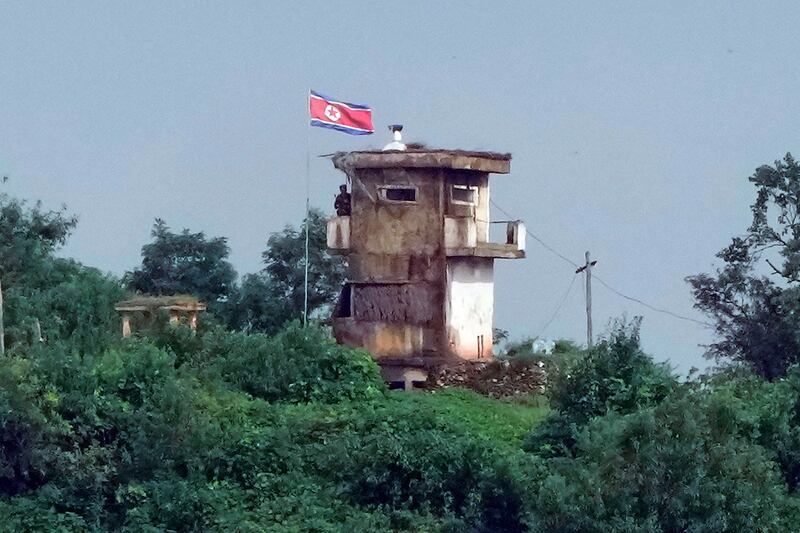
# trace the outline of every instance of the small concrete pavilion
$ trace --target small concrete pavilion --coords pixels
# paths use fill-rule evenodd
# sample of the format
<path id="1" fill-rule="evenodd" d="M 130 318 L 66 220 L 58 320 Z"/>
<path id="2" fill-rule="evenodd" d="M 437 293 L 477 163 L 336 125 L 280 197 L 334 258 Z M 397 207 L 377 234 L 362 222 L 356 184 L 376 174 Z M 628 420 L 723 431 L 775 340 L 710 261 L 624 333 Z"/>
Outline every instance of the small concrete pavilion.
<path id="1" fill-rule="evenodd" d="M 170 323 L 179 324 L 183 318 L 192 330 L 196 330 L 197 324 L 197 313 L 207 309 L 207 305 L 193 296 L 179 295 L 177 296 L 142 296 L 119 302 L 115 305 L 115 310 L 122 314 L 122 337 L 128 337 L 132 334 L 131 321 L 134 313 L 141 313 L 145 315 L 152 316 L 159 311 L 164 310 L 168 311 Z"/>

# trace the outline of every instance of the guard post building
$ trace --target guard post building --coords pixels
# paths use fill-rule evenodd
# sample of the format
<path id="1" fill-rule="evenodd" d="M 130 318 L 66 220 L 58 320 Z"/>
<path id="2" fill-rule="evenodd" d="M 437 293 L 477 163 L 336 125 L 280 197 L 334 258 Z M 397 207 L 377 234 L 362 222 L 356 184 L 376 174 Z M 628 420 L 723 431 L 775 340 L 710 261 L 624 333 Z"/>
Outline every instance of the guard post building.
<path id="1" fill-rule="evenodd" d="M 423 383 L 431 366 L 462 360 L 478 361 L 491 359 L 494 305 L 493 276 L 495 260 L 525 258 L 525 228 L 521 221 L 507 221 L 503 242 L 490 242 L 490 174 L 508 174 L 511 154 L 407 148 L 397 139 L 383 150 L 337 153 L 331 158 L 335 167 L 345 173 L 351 182 L 351 215 L 330 218 L 327 228 L 328 250 L 348 256 L 348 274 L 334 312 L 333 329 L 338 343 L 367 349 L 377 359 L 387 380 L 395 387 L 408 389 Z"/>

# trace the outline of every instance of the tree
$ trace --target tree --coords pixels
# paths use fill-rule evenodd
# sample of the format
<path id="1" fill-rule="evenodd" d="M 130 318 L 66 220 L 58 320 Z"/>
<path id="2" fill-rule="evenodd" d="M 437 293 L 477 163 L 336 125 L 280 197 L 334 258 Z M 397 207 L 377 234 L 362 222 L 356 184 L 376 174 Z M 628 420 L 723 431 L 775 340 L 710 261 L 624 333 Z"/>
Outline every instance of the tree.
<path id="1" fill-rule="evenodd" d="M 146 293 L 161 295 L 192 294 L 211 304 L 217 302 L 227 296 L 233 285 L 236 275 L 234 268 L 227 260 L 230 251 L 225 237 L 206 238 L 204 232 L 192 233 L 186 228 L 180 233 L 172 233 L 163 219 L 156 219 L 151 234 L 154 241 L 142 247 L 142 265 L 126 275 L 127 284 L 130 289 Z"/>
<path id="2" fill-rule="evenodd" d="M 285 304 L 289 306 L 293 317 L 301 316 L 304 304 L 305 236 L 303 227 L 296 229 L 288 225 L 283 231 L 271 235 L 267 242 L 267 249 L 261 254 L 265 265 L 263 273 L 272 288 Z M 320 210 L 311 209 L 308 216 L 309 236 L 308 302 L 309 316 L 315 311 L 334 303 L 341 289 L 341 285 L 344 278 L 344 262 L 341 257 L 332 255 L 327 251 L 326 218 Z"/>
<path id="3" fill-rule="evenodd" d="M 760 375 L 770 380 L 783 376 L 791 365 L 800 361 L 800 258 L 800 167 L 790 153 L 772 166 L 760 166 L 749 180 L 757 189 L 756 199 L 752 207 L 753 221 L 745 236 L 733 238 L 731 244 L 716 255 L 724 262 L 714 275 L 700 274 L 687 278 L 693 289 L 696 308 L 710 315 L 715 320 L 715 330 L 719 340 L 709 346 L 708 356 L 718 360 L 742 363 L 752 367 Z M 762 274 L 764 269 L 772 274 L 772 279 Z"/>
<path id="4" fill-rule="evenodd" d="M 76 350 L 92 350 L 107 340 L 118 319 L 112 305 L 124 295 L 118 280 L 72 260 L 54 257 L 54 253 L 67 239 L 77 224 L 77 218 L 67 213 L 65 206 L 58 210 L 45 210 L 39 201 L 33 205 L 0 193 L 0 275 L 3 291 L 3 334 L 6 346 L 12 351 L 40 340 L 40 334 L 50 342 L 70 342 Z"/>
<path id="5" fill-rule="evenodd" d="M 651 357 L 641 350 L 639 332 L 641 318 L 635 318 L 632 322 L 618 321 L 614 324 L 608 336 L 567 367 L 555 369 L 551 376 L 549 387 L 552 414 L 527 439 L 526 448 L 543 456 L 569 455 L 574 449 L 578 435 L 592 419 L 612 411 L 625 414 L 660 403 L 677 384 L 668 364 L 654 362 Z"/>
<path id="6" fill-rule="evenodd" d="M 43 209 L 40 201 L 29 207 L 26 202 L 11 197 L 4 193 L 0 197 L 0 274 L 5 285 L 12 285 L 21 279 L 38 275 L 43 268 L 42 259 L 48 257 L 65 242 L 77 224 L 77 217 L 67 214 L 65 206 L 57 211 Z"/>
<path id="7" fill-rule="evenodd" d="M 301 318 L 304 306 L 305 242 L 304 224 L 299 229 L 287 225 L 282 231 L 274 233 L 268 238 L 266 250 L 262 254 L 265 267 L 260 273 L 246 275 L 240 284 L 231 294 L 221 313 L 228 328 L 245 331 L 255 331 L 273 334 L 289 321 Z M 318 315 L 331 308 L 339 294 L 344 276 L 344 262 L 341 257 L 332 255 L 327 251 L 326 218 L 320 210 L 312 209 L 309 214 L 309 247 L 308 306 L 309 316 Z"/>
<path id="8" fill-rule="evenodd" d="M 248 333 L 259 332 L 272 334 L 278 331 L 283 324 L 299 317 L 292 314 L 292 310 L 288 309 L 265 277 L 260 273 L 245 275 L 240 282 L 232 291 L 224 305 L 220 309 L 219 314 L 226 326 L 230 329 Z"/>

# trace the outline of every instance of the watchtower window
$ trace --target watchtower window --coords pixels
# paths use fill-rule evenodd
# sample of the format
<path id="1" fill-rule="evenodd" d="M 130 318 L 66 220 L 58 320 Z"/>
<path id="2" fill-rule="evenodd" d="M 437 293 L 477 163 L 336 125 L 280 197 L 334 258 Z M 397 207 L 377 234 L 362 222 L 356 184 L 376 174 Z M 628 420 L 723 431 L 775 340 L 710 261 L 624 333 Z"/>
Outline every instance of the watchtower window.
<path id="1" fill-rule="evenodd" d="M 417 187 L 410 187 L 392 186 L 390 187 L 382 187 L 380 190 L 382 199 L 392 202 L 405 203 L 411 203 L 416 202 L 417 196 Z"/>
<path id="2" fill-rule="evenodd" d="M 453 185 L 451 189 L 451 198 L 453 203 L 475 205 L 477 202 L 477 187 L 465 185 Z"/>
<path id="3" fill-rule="evenodd" d="M 339 318 L 352 317 L 352 285 L 349 283 L 345 283 L 342 287 L 338 301 L 334 311 L 335 317 Z"/>

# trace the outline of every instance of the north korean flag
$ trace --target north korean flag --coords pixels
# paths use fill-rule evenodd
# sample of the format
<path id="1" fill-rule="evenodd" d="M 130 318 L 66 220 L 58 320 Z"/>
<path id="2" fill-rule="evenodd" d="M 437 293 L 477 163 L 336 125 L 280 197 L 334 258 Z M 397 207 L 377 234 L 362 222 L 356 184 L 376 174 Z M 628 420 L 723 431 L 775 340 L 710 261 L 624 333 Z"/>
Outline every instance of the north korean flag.
<path id="1" fill-rule="evenodd" d="M 333 129 L 353 135 L 368 135 L 374 132 L 372 120 L 372 110 L 368 105 L 349 103 L 327 97 L 311 90 L 309 97 L 310 125 Z"/>

